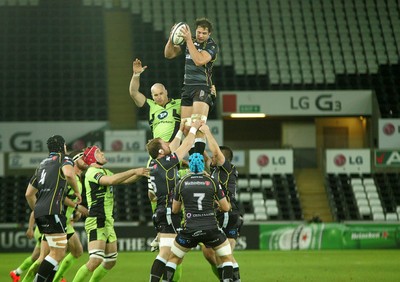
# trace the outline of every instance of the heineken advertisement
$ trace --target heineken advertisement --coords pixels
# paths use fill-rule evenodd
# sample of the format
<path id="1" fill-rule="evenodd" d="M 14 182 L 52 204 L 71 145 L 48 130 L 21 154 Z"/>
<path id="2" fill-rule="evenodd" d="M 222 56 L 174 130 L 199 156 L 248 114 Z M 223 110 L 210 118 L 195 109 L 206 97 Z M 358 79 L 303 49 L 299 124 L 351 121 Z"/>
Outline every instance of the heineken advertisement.
<path id="1" fill-rule="evenodd" d="M 400 248 L 400 226 L 397 224 L 353 224 L 322 223 L 318 224 L 286 224 L 260 225 L 260 249 L 275 250 L 312 250 L 335 249 L 393 249 Z"/>

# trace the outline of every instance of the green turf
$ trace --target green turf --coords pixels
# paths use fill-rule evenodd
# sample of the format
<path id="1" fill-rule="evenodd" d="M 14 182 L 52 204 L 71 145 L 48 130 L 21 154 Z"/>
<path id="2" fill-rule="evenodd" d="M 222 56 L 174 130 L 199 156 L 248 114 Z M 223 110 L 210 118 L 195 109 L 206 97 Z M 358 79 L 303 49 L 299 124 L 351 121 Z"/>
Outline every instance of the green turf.
<path id="1" fill-rule="evenodd" d="M 264 281 L 359 281 L 365 282 L 372 281 L 400 281 L 400 270 L 399 266 L 400 254 L 399 250 L 359 250 L 349 251 L 344 251 L 236 251 L 235 256 L 241 267 L 241 274 L 243 282 Z M 105 277 L 104 281 L 148 281 L 150 267 L 155 256 L 152 252 L 125 252 L 119 254 L 117 266 Z M 184 260 L 182 281 L 199 282 L 217 281 L 213 275 L 211 269 L 199 251 L 191 251 Z M 11 279 L 7 280 L 9 271 L 19 265 L 28 254 L 0 254 L 0 281 L 11 281 Z M 86 252 L 66 275 L 67 281 L 70 282 L 78 268 L 88 259 Z"/>

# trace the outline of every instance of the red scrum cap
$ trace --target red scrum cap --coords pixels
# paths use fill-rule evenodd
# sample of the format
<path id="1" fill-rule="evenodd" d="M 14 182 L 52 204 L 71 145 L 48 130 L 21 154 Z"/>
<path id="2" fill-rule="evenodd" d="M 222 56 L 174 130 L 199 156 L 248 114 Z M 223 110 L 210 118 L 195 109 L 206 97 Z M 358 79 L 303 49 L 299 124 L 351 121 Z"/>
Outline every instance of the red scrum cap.
<path id="1" fill-rule="evenodd" d="M 90 165 L 97 162 L 97 160 L 95 156 L 95 152 L 99 149 L 97 146 L 91 146 L 86 148 L 83 154 L 83 159 L 86 164 Z"/>

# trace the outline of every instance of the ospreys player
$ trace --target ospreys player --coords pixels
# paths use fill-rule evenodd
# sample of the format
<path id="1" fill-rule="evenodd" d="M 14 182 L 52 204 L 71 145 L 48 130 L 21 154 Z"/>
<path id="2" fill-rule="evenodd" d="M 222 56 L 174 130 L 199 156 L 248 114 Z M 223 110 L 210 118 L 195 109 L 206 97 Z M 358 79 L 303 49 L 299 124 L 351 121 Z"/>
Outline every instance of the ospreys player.
<path id="1" fill-rule="evenodd" d="M 232 251 L 234 250 L 239 233 L 239 229 L 243 223 L 240 213 L 238 203 L 236 199 L 236 185 L 238 174 L 236 167 L 232 164 L 233 154 L 232 150 L 226 146 L 219 146 L 207 125 L 203 125 L 200 129 L 206 136 L 210 150 L 212 154 L 211 171 L 212 176 L 218 179 L 232 208 L 229 212 L 223 212 L 217 209 L 217 216 L 219 223 L 226 235 L 230 243 Z M 221 274 L 221 263 L 210 248 L 202 248 L 204 255 L 211 264 L 218 267 L 219 277 Z M 240 277 L 239 266 L 233 255 L 233 282 L 240 282 Z"/>
<path id="2" fill-rule="evenodd" d="M 47 140 L 47 144 L 50 155 L 41 162 L 35 173 L 32 177 L 26 191 L 26 198 L 30 207 L 34 212 L 35 220 L 40 231 L 44 235 L 41 248 L 50 249 L 50 253 L 45 257 L 39 268 L 34 281 L 52 281 L 59 263 L 65 255 L 65 251 L 67 244 L 66 223 L 66 219 L 64 211 L 64 205 L 65 191 L 68 183 L 73 188 L 78 204 L 82 201 L 81 195 L 76 181 L 73 161 L 70 157 L 66 156 L 66 147 L 64 138 L 59 135 L 54 135 Z"/>
<path id="3" fill-rule="evenodd" d="M 185 45 L 174 45 L 170 36 L 164 48 L 164 56 L 168 59 L 172 59 L 182 54 L 185 54 L 185 67 L 184 84 L 181 96 L 182 102 L 181 119 L 188 119 L 188 123 L 185 130 L 185 134 L 189 129 L 190 122 L 196 120 L 202 120 L 206 122 L 210 108 L 214 105 L 215 96 L 212 92 L 212 69 L 219 50 L 218 46 L 211 36 L 213 27 L 211 22 L 207 18 L 196 19 L 195 25 L 196 27 L 195 36 L 193 39 L 190 29 L 188 25 L 182 28 L 182 36 L 185 41 Z M 194 151 L 203 154 L 205 147 L 205 141 L 200 132 L 196 141 Z"/>
<path id="4" fill-rule="evenodd" d="M 181 263 L 186 253 L 192 248 L 202 243 L 209 247 L 213 248 L 222 262 L 222 281 L 231 281 L 233 274 L 231 248 L 224 232 L 219 228 L 214 209 L 214 199 L 218 201 L 221 210 L 226 211 L 230 211 L 230 205 L 226 198 L 223 190 L 220 186 L 217 179 L 211 177 L 204 173 L 204 157 L 198 153 L 193 153 L 189 158 L 189 167 L 191 172 L 180 181 L 175 189 L 174 199 L 172 209 L 173 213 L 179 213 L 183 204 L 184 208 L 184 219 L 183 228 L 177 236 L 171 249 L 172 253 L 168 260 L 164 274 L 163 281 L 172 281 L 177 264 Z"/>
<path id="5" fill-rule="evenodd" d="M 152 264 L 150 276 L 150 281 L 160 281 L 162 274 L 163 274 L 166 262 L 170 254 L 170 249 L 176 234 L 176 229 L 180 227 L 181 215 L 172 215 L 171 212 L 173 190 L 177 182 L 177 174 L 180 161 L 186 156 L 194 142 L 196 133 L 202 122 L 198 121 L 194 122 L 188 134 L 180 146 L 182 135 L 182 131 L 185 122 L 183 119 L 180 128 L 173 141 L 169 144 L 160 138 L 152 139 L 146 146 L 149 154 L 152 159 L 149 166 L 151 168 L 150 177 L 152 188 L 157 199 L 157 205 L 153 215 L 153 219 L 156 229 L 159 234 L 159 253 Z"/>

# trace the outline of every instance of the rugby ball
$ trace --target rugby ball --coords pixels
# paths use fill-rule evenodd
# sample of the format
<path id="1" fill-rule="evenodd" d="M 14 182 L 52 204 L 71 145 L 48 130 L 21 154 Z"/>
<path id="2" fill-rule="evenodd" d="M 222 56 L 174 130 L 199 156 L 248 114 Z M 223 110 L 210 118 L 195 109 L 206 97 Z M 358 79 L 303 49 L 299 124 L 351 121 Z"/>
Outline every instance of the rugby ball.
<path id="1" fill-rule="evenodd" d="M 178 22 L 174 27 L 171 33 L 171 39 L 174 45 L 182 45 L 185 41 L 183 37 L 181 37 L 181 29 L 187 24 L 184 22 Z"/>

